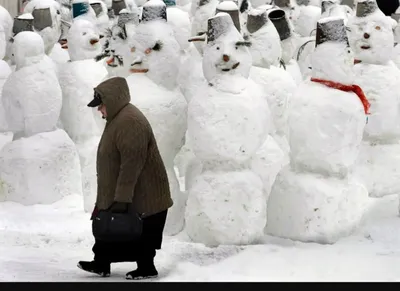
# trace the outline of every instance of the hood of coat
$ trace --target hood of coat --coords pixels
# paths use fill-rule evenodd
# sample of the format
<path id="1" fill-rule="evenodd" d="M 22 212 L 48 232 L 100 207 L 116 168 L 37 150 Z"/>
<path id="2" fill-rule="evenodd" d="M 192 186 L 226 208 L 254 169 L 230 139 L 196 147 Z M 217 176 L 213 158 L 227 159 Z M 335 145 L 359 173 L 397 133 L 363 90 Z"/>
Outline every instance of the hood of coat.
<path id="1" fill-rule="evenodd" d="M 121 110 L 123 108 L 128 104 L 129 104 L 131 99 L 128 85 L 126 79 L 121 77 L 114 77 L 100 83 L 94 90 L 101 96 L 102 101 L 106 108 L 107 112 L 107 121 L 111 121 Z"/>

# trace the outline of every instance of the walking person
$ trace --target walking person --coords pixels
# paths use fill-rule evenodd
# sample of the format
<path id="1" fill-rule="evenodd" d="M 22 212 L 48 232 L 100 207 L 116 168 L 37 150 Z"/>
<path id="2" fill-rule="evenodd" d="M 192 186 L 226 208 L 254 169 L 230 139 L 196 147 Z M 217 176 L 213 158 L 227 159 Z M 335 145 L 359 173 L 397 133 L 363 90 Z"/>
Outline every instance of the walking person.
<path id="1" fill-rule="evenodd" d="M 97 179 L 98 187 L 96 203 L 91 219 L 93 219 L 99 211 L 106 210 L 117 213 L 123 213 L 131 209 L 143 216 L 143 228 L 140 240 L 135 242 L 109 242 L 96 240 L 93 249 L 94 261 L 80 261 L 77 266 L 85 271 L 97 274 L 104 277 L 111 276 L 110 264 L 118 262 L 137 262 L 137 269 L 127 274 L 126 279 L 138 279 L 156 277 L 158 273 L 154 264 L 154 258 L 157 250 L 161 248 L 164 227 L 168 210 L 173 204 L 171 197 L 166 169 L 161 158 L 151 126 L 140 110 L 130 103 L 131 98 L 126 78 L 116 77 L 104 81 L 94 89 L 94 98 L 87 106 L 96 107 L 106 121 L 106 125 L 98 147 L 97 158 Z"/>

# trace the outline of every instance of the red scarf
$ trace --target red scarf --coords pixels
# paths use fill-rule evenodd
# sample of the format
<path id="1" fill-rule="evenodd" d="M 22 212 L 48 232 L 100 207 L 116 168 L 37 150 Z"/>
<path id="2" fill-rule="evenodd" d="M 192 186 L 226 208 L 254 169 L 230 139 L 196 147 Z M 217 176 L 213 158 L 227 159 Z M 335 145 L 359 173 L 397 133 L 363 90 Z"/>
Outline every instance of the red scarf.
<path id="1" fill-rule="evenodd" d="M 336 89 L 347 92 L 353 92 L 358 96 L 362 103 L 364 108 L 365 114 L 370 114 L 369 112 L 370 104 L 363 91 L 358 85 L 346 85 L 339 83 L 315 78 L 311 78 L 311 81 L 315 82 L 320 83 L 328 87 Z"/>

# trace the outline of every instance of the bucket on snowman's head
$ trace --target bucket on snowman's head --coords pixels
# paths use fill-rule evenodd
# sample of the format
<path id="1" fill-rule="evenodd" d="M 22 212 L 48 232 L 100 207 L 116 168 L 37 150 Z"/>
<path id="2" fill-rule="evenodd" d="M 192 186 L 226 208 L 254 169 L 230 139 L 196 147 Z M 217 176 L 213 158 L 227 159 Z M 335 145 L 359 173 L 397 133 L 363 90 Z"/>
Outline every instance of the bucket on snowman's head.
<path id="1" fill-rule="evenodd" d="M 77 2 L 72 4 L 72 14 L 73 18 L 75 18 L 82 15 L 87 14 L 89 11 L 89 3 L 87 2 Z"/>
<path id="2" fill-rule="evenodd" d="M 336 3 L 334 1 L 328 0 L 323 0 L 321 3 L 321 14 L 324 13 L 329 10 L 329 8 L 335 5 Z"/>
<path id="3" fill-rule="evenodd" d="M 352 10 L 354 7 L 354 0 L 342 0 L 341 5 L 346 5 L 350 7 Z"/>
<path id="4" fill-rule="evenodd" d="M 264 26 L 268 21 L 268 16 L 267 11 L 263 10 L 252 10 L 248 15 L 246 26 L 248 32 L 252 34 L 253 33 L 254 33 Z"/>
<path id="5" fill-rule="evenodd" d="M 139 24 L 139 16 L 137 13 L 128 11 L 127 9 L 124 9 L 120 11 L 120 16 L 119 14 L 117 25 L 121 27 L 122 28 L 124 28 L 126 24 L 135 24 L 135 25 Z"/>
<path id="6" fill-rule="evenodd" d="M 223 35 L 235 26 L 231 17 L 229 14 L 222 12 L 220 13 L 219 13 L 215 16 L 208 19 L 207 28 L 207 43 L 213 42 Z"/>
<path id="7" fill-rule="evenodd" d="M 33 18 L 31 14 L 24 14 L 17 17 L 14 18 L 14 19 L 12 31 L 14 35 L 14 36 L 23 31 L 33 31 Z"/>
<path id="8" fill-rule="evenodd" d="M 240 20 L 240 12 L 238 7 L 234 1 L 223 1 L 217 6 L 216 10 L 215 15 L 221 12 L 229 14 L 236 28 L 239 32 L 241 31 Z M 229 2 L 229 6 L 228 7 L 226 6 L 227 2 Z M 230 9 L 225 9 L 228 8 Z"/>
<path id="9" fill-rule="evenodd" d="M 290 4 L 290 0 L 274 0 L 274 4 L 279 7 L 282 8 L 290 7 L 291 6 Z"/>
<path id="10" fill-rule="evenodd" d="M 118 16 L 121 10 L 126 9 L 127 7 L 125 1 L 126 0 L 113 0 L 112 3 L 112 10 L 114 11 L 114 15 Z"/>
<path id="11" fill-rule="evenodd" d="M 40 31 L 48 27 L 52 27 L 53 22 L 52 21 L 52 17 L 51 13 L 50 8 L 38 9 L 35 8 L 32 12 L 33 20 L 33 25 L 34 29 Z"/>
<path id="12" fill-rule="evenodd" d="M 339 18 L 340 19 L 333 19 L 329 21 L 317 21 L 316 38 L 316 47 L 321 44 L 329 41 L 338 43 L 346 43 L 347 46 L 349 46 L 349 43 L 346 30 L 346 27 L 344 23 L 344 20 Z"/>
<path id="13" fill-rule="evenodd" d="M 274 25 L 280 37 L 281 42 L 282 41 L 289 38 L 292 34 L 292 33 L 288 20 L 287 20 L 285 12 L 281 9 L 276 9 L 271 11 L 268 15 L 268 17 Z"/>
<path id="14" fill-rule="evenodd" d="M 101 4 L 102 3 L 96 2 L 98 3 L 94 2 L 96 3 L 90 3 L 90 5 L 93 9 L 96 15 L 96 17 L 99 17 L 100 14 L 103 13 L 103 8 Z"/>
<path id="15" fill-rule="evenodd" d="M 199 7 L 203 6 L 209 3 L 210 3 L 211 0 L 200 0 L 198 6 Z"/>
<path id="16" fill-rule="evenodd" d="M 310 2 L 310 0 L 296 0 L 297 5 L 301 6 L 300 5 L 308 6 Z"/>
<path id="17" fill-rule="evenodd" d="M 356 17 L 365 17 L 373 13 L 378 9 L 379 9 L 375 0 L 366 0 L 368 1 L 358 2 L 357 1 L 356 10 Z"/>
<path id="18" fill-rule="evenodd" d="M 166 6 L 164 2 L 160 0 L 151 0 L 149 1 L 143 5 L 142 10 L 142 15 L 141 22 L 147 22 L 153 20 L 163 20 L 167 21 L 167 15 Z"/>

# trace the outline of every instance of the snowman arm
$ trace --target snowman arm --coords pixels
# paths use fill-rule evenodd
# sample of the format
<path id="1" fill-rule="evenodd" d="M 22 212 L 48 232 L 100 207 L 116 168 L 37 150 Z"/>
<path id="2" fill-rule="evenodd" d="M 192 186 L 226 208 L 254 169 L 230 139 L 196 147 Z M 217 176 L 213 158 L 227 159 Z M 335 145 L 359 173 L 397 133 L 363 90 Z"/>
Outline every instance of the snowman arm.
<path id="1" fill-rule="evenodd" d="M 149 136 L 148 132 L 144 126 L 137 126 L 129 124 L 118 130 L 116 137 L 116 146 L 120 154 L 120 168 L 116 188 L 114 202 L 132 203 L 136 184 L 141 173 L 147 158 L 147 152 L 149 140 Z"/>

